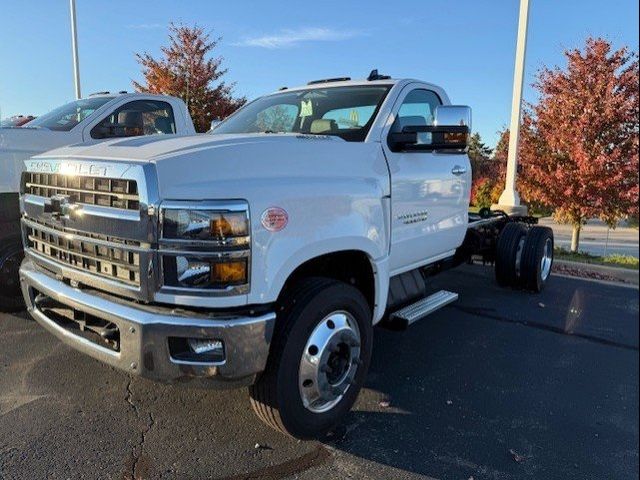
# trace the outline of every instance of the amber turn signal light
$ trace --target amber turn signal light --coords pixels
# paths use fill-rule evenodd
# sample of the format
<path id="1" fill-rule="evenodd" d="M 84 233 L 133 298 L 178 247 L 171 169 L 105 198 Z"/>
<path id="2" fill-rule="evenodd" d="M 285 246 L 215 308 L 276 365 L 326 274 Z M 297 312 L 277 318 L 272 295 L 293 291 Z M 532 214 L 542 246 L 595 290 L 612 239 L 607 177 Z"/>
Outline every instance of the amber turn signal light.
<path id="1" fill-rule="evenodd" d="M 241 260 L 237 261 L 217 262 L 211 264 L 210 276 L 212 284 L 222 285 L 238 284 L 242 284 L 246 283 L 247 277 L 247 264 L 246 260 Z"/>

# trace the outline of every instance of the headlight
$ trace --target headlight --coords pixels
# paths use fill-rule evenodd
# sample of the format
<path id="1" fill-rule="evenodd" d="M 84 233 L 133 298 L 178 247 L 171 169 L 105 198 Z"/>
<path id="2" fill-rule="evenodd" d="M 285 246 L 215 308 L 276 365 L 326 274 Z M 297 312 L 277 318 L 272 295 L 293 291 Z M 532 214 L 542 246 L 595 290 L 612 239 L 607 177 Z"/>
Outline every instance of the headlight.
<path id="1" fill-rule="evenodd" d="M 162 231 L 164 239 L 188 240 L 207 241 L 212 240 L 223 241 L 230 238 L 248 236 L 248 220 L 246 212 L 220 212 L 205 210 L 164 210 Z"/>
<path id="2" fill-rule="evenodd" d="M 174 202 L 162 207 L 161 216 L 161 232 L 160 249 L 162 256 L 163 279 L 164 287 L 196 290 L 212 292 L 223 291 L 228 294 L 248 292 L 249 274 L 250 230 L 247 202 L 236 201 L 230 202 L 203 202 L 186 203 Z"/>
<path id="3" fill-rule="evenodd" d="M 163 259 L 165 278 L 165 284 L 169 286 L 193 288 L 223 288 L 247 283 L 247 262 L 245 258 L 235 259 L 226 259 L 222 260 L 203 257 L 177 255 L 173 256 L 165 255 Z"/>

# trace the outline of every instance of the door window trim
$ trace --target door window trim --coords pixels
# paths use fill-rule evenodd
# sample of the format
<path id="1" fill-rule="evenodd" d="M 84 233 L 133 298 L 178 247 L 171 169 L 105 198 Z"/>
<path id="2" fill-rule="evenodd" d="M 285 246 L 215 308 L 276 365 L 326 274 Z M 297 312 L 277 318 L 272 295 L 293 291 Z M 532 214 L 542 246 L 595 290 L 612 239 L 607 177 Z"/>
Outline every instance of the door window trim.
<path id="1" fill-rule="evenodd" d="M 432 93 L 438 101 L 438 105 L 435 107 L 444 105 L 441 96 L 435 91 L 424 85 L 408 84 L 402 91 L 392 109 L 391 116 L 393 120 L 388 122 L 383 132 L 384 142 L 387 149 L 392 152 L 390 145 L 389 147 L 390 136 L 392 132 L 392 127 L 405 100 L 410 94 L 417 90 L 423 90 Z M 392 153 L 419 153 L 432 152 L 435 150 L 427 145 L 423 147 L 417 147 L 400 151 Z"/>
<path id="2" fill-rule="evenodd" d="M 449 98 L 443 90 L 442 94 L 438 93 L 439 87 L 431 84 L 416 81 L 412 81 L 399 87 L 399 91 L 395 97 L 392 104 L 389 106 L 381 125 L 378 130 L 377 142 L 382 144 L 383 147 L 390 152 L 387 142 L 388 136 L 396 116 L 401 106 L 409 92 L 416 89 L 428 90 L 434 93 L 442 105 L 446 105 L 450 104 Z M 446 101 L 443 101 L 443 94 Z M 390 95 L 394 92 L 390 90 Z"/>

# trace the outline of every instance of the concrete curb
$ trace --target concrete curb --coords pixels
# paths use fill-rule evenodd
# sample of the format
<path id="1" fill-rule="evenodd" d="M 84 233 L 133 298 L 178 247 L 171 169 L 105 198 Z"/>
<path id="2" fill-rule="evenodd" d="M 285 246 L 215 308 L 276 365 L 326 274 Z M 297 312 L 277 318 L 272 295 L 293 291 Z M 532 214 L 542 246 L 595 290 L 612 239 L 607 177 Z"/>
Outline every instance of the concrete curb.
<path id="1" fill-rule="evenodd" d="M 627 289 L 640 290 L 640 286 L 634 284 L 626 283 L 617 280 L 613 281 L 582 277 L 574 275 L 567 274 L 555 272 L 551 275 L 556 278 L 563 278 L 587 282 L 597 283 L 603 285 Z"/>
<path id="2" fill-rule="evenodd" d="M 636 285 L 640 285 L 640 272 L 636 270 L 600 265 L 578 262 L 562 260 L 554 260 L 554 265 L 559 266 L 563 266 L 577 270 L 588 271 L 607 276 L 628 284 Z"/>

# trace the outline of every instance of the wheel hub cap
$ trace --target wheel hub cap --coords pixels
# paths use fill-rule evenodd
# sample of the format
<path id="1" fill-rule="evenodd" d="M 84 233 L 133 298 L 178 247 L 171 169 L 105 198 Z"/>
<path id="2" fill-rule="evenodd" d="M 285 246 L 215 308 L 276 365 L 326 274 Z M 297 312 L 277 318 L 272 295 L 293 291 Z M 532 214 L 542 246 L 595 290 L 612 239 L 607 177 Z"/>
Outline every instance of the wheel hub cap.
<path id="1" fill-rule="evenodd" d="M 541 261 L 541 277 L 544 282 L 550 275 L 553 258 L 553 248 L 552 241 L 549 237 L 545 243 L 543 255 Z"/>
<path id="2" fill-rule="evenodd" d="M 315 327 L 305 346 L 299 366 L 299 389 L 303 405 L 309 410 L 315 413 L 322 413 L 329 410 L 339 403 L 353 381 L 359 364 L 360 348 L 360 333 L 356 322 L 352 315 L 342 310 L 328 315 Z"/>

